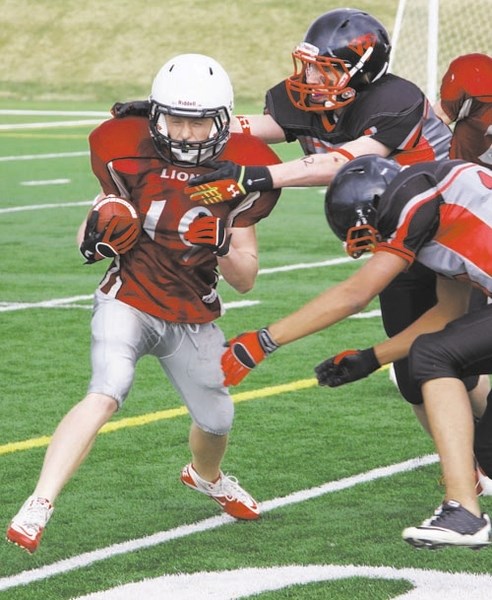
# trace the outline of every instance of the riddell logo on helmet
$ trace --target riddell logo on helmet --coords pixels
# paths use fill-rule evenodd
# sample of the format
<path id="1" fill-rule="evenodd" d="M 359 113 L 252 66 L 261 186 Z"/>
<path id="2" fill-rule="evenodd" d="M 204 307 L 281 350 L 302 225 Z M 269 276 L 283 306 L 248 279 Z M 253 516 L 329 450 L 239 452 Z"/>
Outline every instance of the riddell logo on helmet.
<path id="1" fill-rule="evenodd" d="M 363 55 L 370 47 L 374 47 L 376 45 L 377 39 L 376 35 L 372 33 L 368 33 L 364 35 L 354 39 L 348 44 L 348 48 L 352 51 L 359 56 L 363 56 Z"/>
<path id="2" fill-rule="evenodd" d="M 178 105 L 185 106 L 196 106 L 197 104 L 197 102 L 196 101 L 184 100 L 178 100 Z"/>

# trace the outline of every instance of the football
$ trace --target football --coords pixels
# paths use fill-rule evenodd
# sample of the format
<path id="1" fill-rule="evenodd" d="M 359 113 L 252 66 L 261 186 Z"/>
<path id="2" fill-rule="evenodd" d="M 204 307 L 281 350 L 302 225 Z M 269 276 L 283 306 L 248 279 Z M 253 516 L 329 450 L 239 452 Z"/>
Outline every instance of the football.
<path id="1" fill-rule="evenodd" d="M 93 207 L 91 213 L 98 213 L 96 228 L 97 233 L 102 234 L 102 238 L 96 245 L 96 250 L 98 254 L 104 257 L 113 257 L 119 254 L 124 254 L 130 250 L 134 246 L 138 239 L 141 231 L 141 223 L 137 212 L 134 206 L 128 201 L 122 198 L 115 196 L 108 196 L 99 200 Z"/>
<path id="2" fill-rule="evenodd" d="M 133 205 L 125 199 L 114 196 L 108 196 L 101 199 L 94 205 L 92 211 L 96 210 L 99 214 L 97 226 L 97 231 L 101 233 L 114 217 L 116 217 L 116 224 L 114 228 L 114 233 L 122 232 L 128 225 L 135 224 L 140 230 L 140 221 L 137 213 Z"/>

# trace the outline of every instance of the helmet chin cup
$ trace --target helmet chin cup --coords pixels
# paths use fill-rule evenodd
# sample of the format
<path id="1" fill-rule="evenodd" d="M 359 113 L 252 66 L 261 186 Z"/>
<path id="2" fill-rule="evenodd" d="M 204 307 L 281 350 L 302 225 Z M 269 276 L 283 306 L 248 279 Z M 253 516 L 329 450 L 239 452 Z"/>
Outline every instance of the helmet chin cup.
<path id="1" fill-rule="evenodd" d="M 345 242 L 345 249 L 348 255 L 355 259 L 360 257 L 363 253 L 370 252 L 374 252 L 376 246 L 380 239 L 380 235 L 377 229 L 367 223 L 366 223 L 349 228 Z"/>

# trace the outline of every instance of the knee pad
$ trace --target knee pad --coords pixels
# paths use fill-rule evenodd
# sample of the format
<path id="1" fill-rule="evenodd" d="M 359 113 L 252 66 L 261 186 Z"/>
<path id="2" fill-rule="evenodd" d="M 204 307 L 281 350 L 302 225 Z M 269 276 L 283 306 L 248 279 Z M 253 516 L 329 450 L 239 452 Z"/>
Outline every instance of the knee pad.
<path id="1" fill-rule="evenodd" d="M 462 376 L 462 364 L 455 350 L 456 345 L 450 337 L 453 333 L 452 328 L 448 326 L 445 330 L 419 336 L 412 345 L 409 356 L 409 373 L 411 378 L 419 388 L 427 381 L 445 377 L 462 379 L 468 391 L 474 388 L 478 382 L 478 375 Z"/>
<path id="2" fill-rule="evenodd" d="M 420 385 L 410 376 L 409 359 L 404 359 L 397 361 L 393 364 L 395 376 L 396 378 L 399 390 L 404 399 L 411 404 L 418 405 L 423 403 L 423 398 L 420 391 Z"/>

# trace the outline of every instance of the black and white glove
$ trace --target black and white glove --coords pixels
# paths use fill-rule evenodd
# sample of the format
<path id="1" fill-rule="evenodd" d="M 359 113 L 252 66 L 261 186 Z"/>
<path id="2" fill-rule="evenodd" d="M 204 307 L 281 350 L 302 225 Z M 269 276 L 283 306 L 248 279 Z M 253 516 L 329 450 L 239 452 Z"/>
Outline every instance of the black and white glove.
<path id="1" fill-rule="evenodd" d="M 198 216 L 190 225 L 188 231 L 184 234 L 184 238 L 189 242 L 193 244 L 209 248 L 212 252 L 218 256 L 225 256 L 229 250 L 231 235 L 226 235 L 225 226 L 223 220 L 218 217 L 212 215 Z"/>
<path id="2" fill-rule="evenodd" d="M 326 386 L 335 387 L 367 377 L 367 376 L 381 367 L 375 355 L 373 347 L 362 350 L 347 350 L 327 359 L 314 368 L 320 386 Z"/>
<path id="3" fill-rule="evenodd" d="M 230 161 L 210 161 L 203 165 L 214 169 L 212 172 L 197 176 L 190 179 L 189 184 L 185 189 L 191 200 L 205 204 L 211 204 L 233 200 L 250 193 L 258 191 L 262 192 L 272 190 L 273 186 L 272 177 L 267 166 L 243 166 Z"/>

